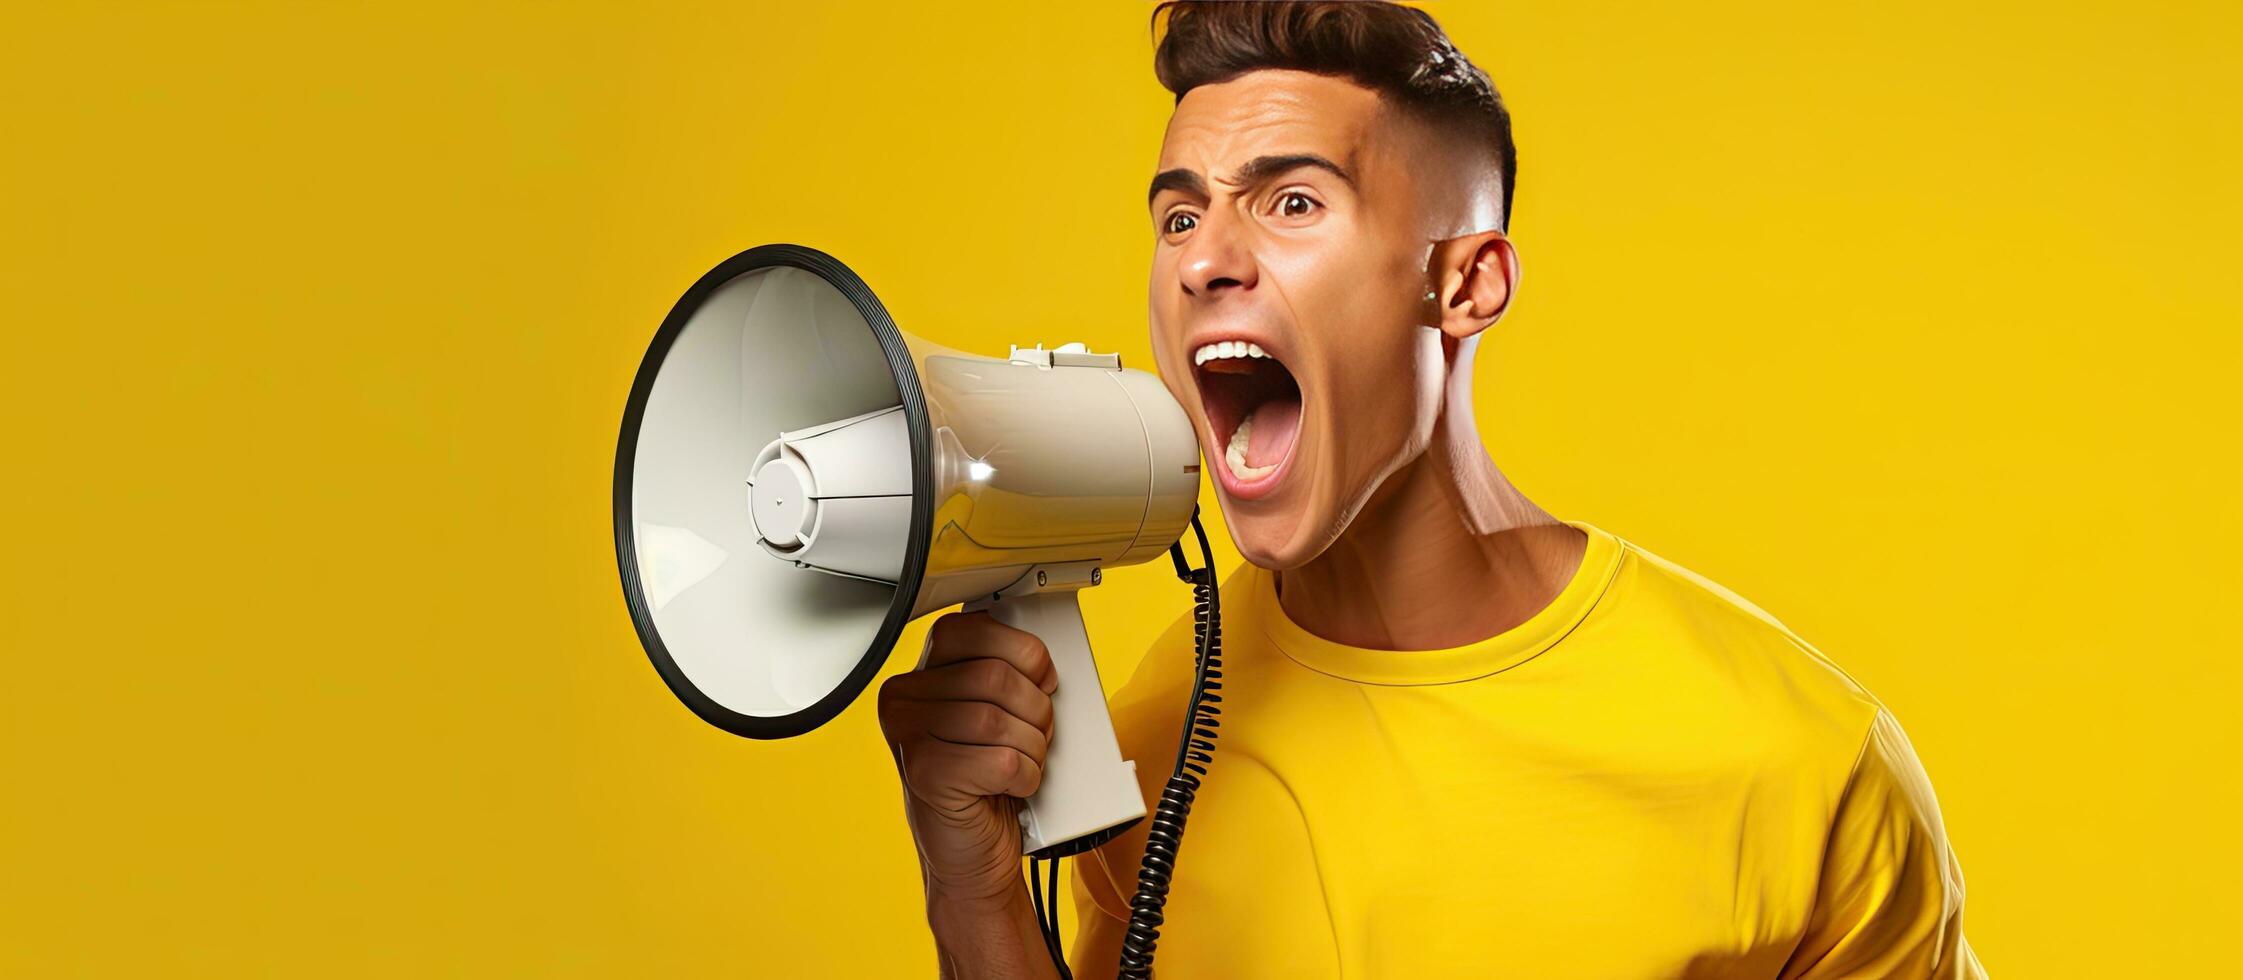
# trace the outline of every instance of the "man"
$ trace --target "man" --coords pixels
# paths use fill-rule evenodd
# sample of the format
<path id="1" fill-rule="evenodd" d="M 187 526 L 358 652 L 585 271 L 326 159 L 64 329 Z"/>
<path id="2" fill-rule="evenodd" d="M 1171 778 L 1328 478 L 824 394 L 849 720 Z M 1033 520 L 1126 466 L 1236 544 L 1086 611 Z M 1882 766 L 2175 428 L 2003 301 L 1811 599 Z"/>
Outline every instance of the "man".
<path id="1" fill-rule="evenodd" d="M 1196 423 L 1243 566 L 1224 582 L 1225 675 L 1222 736 L 1185 836 L 1157 952 L 1160 977 L 1838 978 L 1983 976 L 1961 930 L 1962 882 L 1926 778 L 1899 726 L 1874 698 L 1780 623 L 1738 596 L 1589 523 L 1554 519 L 1513 487 L 1488 457 L 1475 432 L 1469 386 L 1476 342 L 1513 301 L 1521 267 L 1504 229 L 1516 170 L 1507 114 L 1493 88 L 1423 13 L 1384 4 L 1169 4 L 1155 73 L 1178 98 L 1152 182 L 1151 328 L 1159 371 Z M 899 762 L 945 976 L 1055 977 L 1021 881 L 1014 807 L 1037 786 L 1055 679 L 1037 641 L 980 616 L 950 615 L 934 625 L 928 669 L 888 681 L 881 720 Z M 1112 703 L 1123 746 L 1151 800 L 1167 776 L 1192 676 L 1190 624 L 1179 620 Z M 1074 861 L 1077 977 L 1113 976 L 1147 831 L 1142 825 Z"/>

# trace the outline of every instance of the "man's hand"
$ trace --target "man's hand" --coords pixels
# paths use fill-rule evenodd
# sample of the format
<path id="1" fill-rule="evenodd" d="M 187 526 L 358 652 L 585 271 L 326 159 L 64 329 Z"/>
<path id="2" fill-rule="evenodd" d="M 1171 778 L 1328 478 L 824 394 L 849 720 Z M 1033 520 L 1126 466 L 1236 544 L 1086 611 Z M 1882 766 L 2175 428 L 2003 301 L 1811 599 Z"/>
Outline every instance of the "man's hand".
<path id="1" fill-rule="evenodd" d="M 1001 624 L 986 613 L 954 613 L 938 618 L 930 629 L 925 667 L 886 680 L 879 695 L 879 718 L 903 783 L 907 814 L 922 864 L 930 921 L 942 952 L 944 975 L 1044 977 L 1054 974 L 1022 882 L 1019 807 L 1039 786 L 1054 719 L 1052 697 L 1059 679 L 1045 647 L 1035 635 Z"/>

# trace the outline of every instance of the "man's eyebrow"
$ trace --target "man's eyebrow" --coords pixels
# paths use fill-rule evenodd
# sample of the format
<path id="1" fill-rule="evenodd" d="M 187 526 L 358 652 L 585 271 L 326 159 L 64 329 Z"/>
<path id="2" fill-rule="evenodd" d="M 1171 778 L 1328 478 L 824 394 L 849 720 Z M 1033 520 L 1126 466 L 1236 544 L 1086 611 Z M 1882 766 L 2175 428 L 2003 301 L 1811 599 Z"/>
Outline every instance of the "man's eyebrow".
<path id="1" fill-rule="evenodd" d="M 1353 188 L 1355 184 L 1353 176 L 1344 168 L 1321 155 L 1305 153 L 1259 156 L 1248 162 L 1224 183 L 1242 186 L 1250 186 L 1299 167 L 1311 167 L 1326 170 Z M 1200 175 L 1191 170 L 1179 168 L 1162 172 L 1153 178 L 1148 193 L 1148 206 L 1164 190 L 1178 190 L 1198 196 L 1206 197 L 1206 186 Z"/>
<path id="2" fill-rule="evenodd" d="M 1299 167 L 1311 167 L 1326 170 L 1353 188 L 1355 180 L 1348 171 L 1325 157 L 1316 154 L 1296 153 L 1297 154 L 1265 155 L 1251 160 L 1226 182 L 1233 185 L 1250 186 Z"/>
<path id="3" fill-rule="evenodd" d="M 1154 199 L 1164 190 L 1176 190 L 1200 197 L 1207 196 L 1204 182 L 1197 172 L 1188 169 L 1178 168 L 1161 172 L 1153 178 L 1148 193 L 1147 203 L 1149 209 Z"/>

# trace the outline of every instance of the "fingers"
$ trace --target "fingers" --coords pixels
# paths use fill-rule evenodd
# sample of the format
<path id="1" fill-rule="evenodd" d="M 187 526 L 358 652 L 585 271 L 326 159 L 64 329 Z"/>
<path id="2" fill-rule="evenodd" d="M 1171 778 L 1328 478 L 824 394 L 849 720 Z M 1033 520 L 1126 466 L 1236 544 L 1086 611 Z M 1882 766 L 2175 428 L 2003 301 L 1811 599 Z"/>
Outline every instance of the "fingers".
<path id="1" fill-rule="evenodd" d="M 991 658 L 1010 664 L 1048 694 L 1056 690 L 1058 676 L 1044 643 L 1031 633 L 1001 623 L 985 611 L 969 613 L 951 613 L 938 618 L 931 627 L 928 637 L 929 650 L 925 667 L 931 668 L 971 658 Z"/>
<path id="2" fill-rule="evenodd" d="M 962 745 L 928 735 L 901 746 L 900 761 L 904 783 L 913 794 L 931 806 L 944 811 L 961 811 L 981 802 L 984 797 L 1003 795 L 1024 798 L 1034 794 L 1042 779 L 1042 766 L 1015 748 L 1003 746 Z"/>
<path id="3" fill-rule="evenodd" d="M 1049 736 L 1053 722 L 1053 699 L 1009 663 L 989 658 L 978 658 L 896 675 L 884 683 L 880 694 L 884 726 L 889 726 L 891 705 L 909 701 L 985 703 L 999 708 Z M 894 721 L 907 722 L 912 719 L 899 716 Z"/>
<path id="4" fill-rule="evenodd" d="M 879 694 L 880 721 L 910 793 L 927 804 L 945 811 L 963 811 L 991 796 L 1028 797 L 1038 789 L 1055 719 L 1052 695 L 1059 679 L 1043 643 L 1030 633 L 1001 624 L 984 612 L 941 616 L 930 630 L 924 668 L 888 678 Z"/>
<path id="5" fill-rule="evenodd" d="M 890 706 L 887 717 L 898 723 L 899 730 L 926 735 L 954 744 L 991 746 L 1011 748 L 1039 763 L 1046 757 L 1050 734 L 1048 730 L 1025 720 L 1002 707 L 985 701 L 928 701 L 903 699 Z"/>

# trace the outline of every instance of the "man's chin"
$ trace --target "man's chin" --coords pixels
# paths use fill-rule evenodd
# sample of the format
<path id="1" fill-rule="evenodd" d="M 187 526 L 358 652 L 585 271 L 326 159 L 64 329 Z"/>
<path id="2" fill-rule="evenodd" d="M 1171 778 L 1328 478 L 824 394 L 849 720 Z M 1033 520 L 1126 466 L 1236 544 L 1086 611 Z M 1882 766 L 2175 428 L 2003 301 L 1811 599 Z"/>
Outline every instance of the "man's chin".
<path id="1" fill-rule="evenodd" d="M 1227 526 L 1234 543 L 1245 561 L 1262 568 L 1280 571 L 1300 567 L 1321 552 L 1323 544 L 1302 533 L 1307 524 L 1299 508 L 1269 508 L 1269 501 L 1246 502 L 1242 505 L 1225 498 L 1223 502 Z"/>

